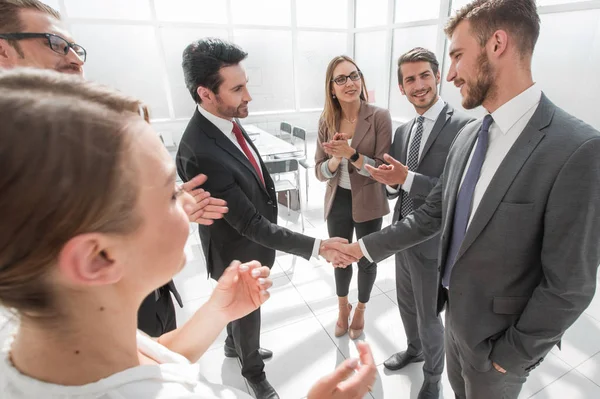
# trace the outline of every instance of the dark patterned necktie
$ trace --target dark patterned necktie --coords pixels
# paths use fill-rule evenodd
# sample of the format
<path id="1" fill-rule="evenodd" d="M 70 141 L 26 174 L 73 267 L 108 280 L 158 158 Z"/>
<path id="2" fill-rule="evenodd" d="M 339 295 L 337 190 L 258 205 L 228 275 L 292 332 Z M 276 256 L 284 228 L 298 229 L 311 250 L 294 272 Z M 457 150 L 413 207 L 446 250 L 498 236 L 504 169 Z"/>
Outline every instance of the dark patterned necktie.
<path id="1" fill-rule="evenodd" d="M 420 148 L 423 132 L 423 127 L 424 117 L 420 115 L 417 119 L 417 125 L 415 133 L 410 147 L 406 165 L 410 171 L 414 171 L 417 169 L 419 161 L 419 154 Z M 406 191 L 402 191 L 401 214 L 401 218 L 404 218 L 414 210 L 413 206 L 413 202 L 409 195 Z"/>

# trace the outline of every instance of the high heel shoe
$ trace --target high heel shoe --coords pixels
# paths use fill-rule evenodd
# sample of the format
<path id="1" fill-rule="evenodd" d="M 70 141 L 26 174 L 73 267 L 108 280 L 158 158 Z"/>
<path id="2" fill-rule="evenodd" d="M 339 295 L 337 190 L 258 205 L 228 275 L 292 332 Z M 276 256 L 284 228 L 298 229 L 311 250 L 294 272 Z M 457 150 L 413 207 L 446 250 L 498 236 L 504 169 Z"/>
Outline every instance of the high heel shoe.
<path id="1" fill-rule="evenodd" d="M 338 321 L 336 322 L 335 329 L 335 337 L 340 337 L 344 335 L 348 332 L 348 327 L 350 319 L 350 314 L 352 309 L 352 305 L 348 303 L 344 305 L 340 304 L 339 308 L 339 312 Z M 348 314 L 346 318 L 345 328 L 343 325 L 340 325 L 340 320 L 343 316 L 343 314 L 346 310 L 347 309 Z"/>
<path id="2" fill-rule="evenodd" d="M 355 310 L 354 316 L 351 325 L 349 329 L 349 336 L 352 340 L 356 340 L 357 339 L 362 335 L 364 328 L 364 313 L 366 308 L 363 304 L 362 308 L 361 306 L 357 306 Z M 352 328 L 353 324 L 354 325 L 357 314 L 361 316 L 362 316 L 363 320 L 362 327 L 358 328 Z"/>

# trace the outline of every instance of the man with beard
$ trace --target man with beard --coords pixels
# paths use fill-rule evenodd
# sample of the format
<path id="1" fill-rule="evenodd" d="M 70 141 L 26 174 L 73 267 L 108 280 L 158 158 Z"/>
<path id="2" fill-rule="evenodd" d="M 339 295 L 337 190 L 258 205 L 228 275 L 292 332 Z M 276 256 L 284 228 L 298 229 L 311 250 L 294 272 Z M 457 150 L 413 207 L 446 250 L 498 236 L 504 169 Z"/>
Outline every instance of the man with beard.
<path id="1" fill-rule="evenodd" d="M 325 244 L 348 241 L 334 238 L 323 241 L 293 232 L 277 225 L 277 200 L 273 182 L 256 148 L 242 128 L 238 118 L 245 118 L 248 114 L 248 103 L 252 100 L 247 88 L 247 75 L 241 63 L 248 55 L 235 45 L 215 38 L 207 38 L 192 43 L 184 50 L 182 63 L 186 85 L 197 106 L 180 142 L 176 161 L 179 176 L 185 181 L 200 173 L 209 177 L 205 188 L 213 195 L 227 201 L 230 210 L 223 220 L 217 221 L 211 226 L 200 226 L 199 232 L 209 274 L 216 281 L 233 260 L 244 262 L 255 260 L 271 268 L 275 259 L 275 250 L 281 250 L 307 259 L 321 255 L 336 265 L 353 263 L 356 259 L 329 249 L 325 249 Z M 259 347 L 261 318 L 260 308 L 245 317 L 228 324 L 224 350 L 227 357 L 239 357 L 242 365 L 242 373 L 258 399 L 276 399 L 280 397 L 266 379 L 263 359 L 272 357 L 272 352 Z"/>
<path id="2" fill-rule="evenodd" d="M 401 126 L 396 130 L 390 154 L 383 157 L 391 165 L 383 165 L 379 168 L 367 167 L 373 178 L 386 185 L 389 198 L 398 198 L 392 222 L 397 222 L 422 205 L 442 173 L 449 149 L 457 133 L 472 119 L 443 101 L 438 94 L 440 79 L 439 64 L 433 52 L 420 47 L 410 50 L 398 59 L 398 79 L 400 91 L 416 109 L 417 117 Z M 411 248 L 396 254 L 396 282 L 398 306 L 407 338 L 408 349 L 393 355 L 383 363 L 388 370 L 398 370 L 410 363 L 423 361 L 424 382 L 417 399 L 439 398 L 441 376 L 444 366 L 444 331 L 441 319 L 436 311 L 436 299 L 438 273 L 437 266 L 439 240 L 437 236 Z"/>
<path id="3" fill-rule="evenodd" d="M 32 67 L 76 75 L 83 78 L 83 68 L 87 55 L 86 50 L 80 45 L 75 43 L 62 21 L 59 12 L 37 0 L 0 0 L 0 69 L 24 67 Z M 138 312 L 138 328 L 154 338 L 176 329 L 176 314 L 171 294 L 175 296 L 180 306 L 184 306 L 173 280 L 148 296 L 142 303 Z M 213 219 L 221 218 L 226 210 L 224 201 L 212 198 L 202 189 L 192 190 L 206 180 L 206 176 L 196 176 L 193 180 L 181 188 L 189 192 L 198 202 L 187 210 L 191 221 L 204 225 L 213 223 Z"/>
<path id="4" fill-rule="evenodd" d="M 451 40 L 448 80 L 460 88 L 465 108 L 484 107 L 488 113 L 481 121 L 467 125 L 457 136 L 450 150 L 443 175 L 421 207 L 399 222 L 348 247 L 333 245 L 357 257 L 363 256 L 378 261 L 421 242 L 441 231 L 438 313 L 446 303 L 445 344 L 449 380 L 457 398 L 479 399 L 516 398 L 530 372 L 537 367 L 589 304 L 595 293 L 597 268 L 600 261 L 600 156 L 600 133 L 553 104 L 533 81 L 531 67 L 533 52 L 540 30 L 540 20 L 534 0 L 477 0 L 462 8 L 449 22 L 445 30 Z"/>

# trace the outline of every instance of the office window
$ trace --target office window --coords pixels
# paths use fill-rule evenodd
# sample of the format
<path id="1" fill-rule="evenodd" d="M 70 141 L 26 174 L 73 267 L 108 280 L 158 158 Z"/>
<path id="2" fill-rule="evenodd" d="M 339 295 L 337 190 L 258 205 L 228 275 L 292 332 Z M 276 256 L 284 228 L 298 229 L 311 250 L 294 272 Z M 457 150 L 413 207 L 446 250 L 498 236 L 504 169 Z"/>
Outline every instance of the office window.
<path id="1" fill-rule="evenodd" d="M 206 37 L 218 37 L 227 40 L 228 36 L 226 29 L 210 29 L 188 28 L 161 28 L 160 32 L 164 50 L 168 77 L 172 96 L 175 118 L 189 118 L 193 112 L 194 103 L 189 92 L 184 83 L 182 67 L 182 54 L 184 49 L 191 43 L 196 40 Z"/>
<path id="2" fill-rule="evenodd" d="M 415 113 L 414 108 L 410 102 L 401 93 L 398 86 L 397 67 L 397 61 L 401 55 L 415 47 L 424 47 L 436 53 L 438 25 L 430 25 L 410 28 L 394 29 L 393 51 L 391 63 L 390 78 L 391 85 L 390 90 L 390 111 L 392 116 L 403 120 L 407 120 L 413 117 Z M 437 55 L 438 60 L 441 65 L 441 56 Z"/>
<path id="3" fill-rule="evenodd" d="M 294 94 L 293 63 L 292 50 L 292 36 L 290 31 L 252 29 L 248 30 L 239 29 L 234 31 L 234 39 L 249 55 L 244 64 L 249 80 L 248 85 L 250 93 L 253 98 L 250 108 L 251 112 L 286 110 L 291 110 L 295 109 Z"/>
<path id="4" fill-rule="evenodd" d="M 156 14 L 158 20 L 163 21 L 186 22 L 217 24 L 227 24 L 227 3 L 224 1 L 202 0 L 155 0 Z"/>
<path id="5" fill-rule="evenodd" d="M 169 113 L 162 69 L 162 59 L 159 54 L 153 27 L 149 26 L 111 25 L 90 25 L 72 24 L 72 33 L 76 40 L 84 46 L 88 52 L 87 61 L 85 65 L 85 74 L 87 79 L 100 82 L 113 87 L 141 99 L 151 107 L 151 115 L 153 119 L 168 118 Z"/>
<path id="6" fill-rule="evenodd" d="M 600 90 L 600 77 L 597 72 L 600 68 L 600 9 L 561 13 L 541 14 L 541 30 L 540 35 L 533 58 L 533 77 L 553 102 L 575 116 L 600 129 L 600 115 L 598 111 L 598 94 Z M 568 27 L 568 29 L 559 29 L 555 27 Z"/>
<path id="7" fill-rule="evenodd" d="M 440 0 L 421 0 L 417 2 L 410 0 L 396 0 L 395 21 L 397 23 L 409 22 L 423 20 L 435 19 L 439 18 L 440 6 Z"/>
<path id="8" fill-rule="evenodd" d="M 383 69 L 386 63 L 387 31 L 377 31 L 375 32 L 357 33 L 355 36 L 355 48 L 356 62 L 363 73 L 369 94 L 369 102 L 370 102 L 387 109 L 388 101 L 387 97 L 389 81 Z"/>
<path id="9" fill-rule="evenodd" d="M 151 14 L 148 0 L 129 0 L 125 1 L 117 0 L 104 0 L 100 1 L 94 0 L 65 0 L 65 4 L 69 18 L 91 18 L 114 19 L 139 20 L 151 20 Z"/>
<path id="10" fill-rule="evenodd" d="M 356 23 L 356 28 L 387 25 L 388 7 L 388 0 L 356 0 L 356 11 L 355 15 Z"/>
<path id="11" fill-rule="evenodd" d="M 325 88 L 325 76 L 327 66 L 332 58 L 339 55 L 347 54 L 347 35 L 344 33 L 304 32 L 300 31 L 298 34 L 298 57 L 297 62 L 299 98 L 300 102 L 300 108 L 307 109 L 322 108 L 324 104 Z"/>
<path id="12" fill-rule="evenodd" d="M 333 28 L 345 29 L 348 28 L 348 0 L 296 0 L 296 10 L 297 26 L 302 27 L 310 27 Z"/>
<path id="13" fill-rule="evenodd" d="M 290 0 L 231 0 L 231 8 L 234 24 L 262 25 L 273 26 L 291 26 L 291 7 Z"/>

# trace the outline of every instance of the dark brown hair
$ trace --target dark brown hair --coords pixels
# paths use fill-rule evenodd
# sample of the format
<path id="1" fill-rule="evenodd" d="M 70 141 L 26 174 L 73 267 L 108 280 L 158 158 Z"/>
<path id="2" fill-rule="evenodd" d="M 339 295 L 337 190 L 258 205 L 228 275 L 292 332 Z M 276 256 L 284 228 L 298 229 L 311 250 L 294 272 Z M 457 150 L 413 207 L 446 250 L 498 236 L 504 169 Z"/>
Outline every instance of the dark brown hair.
<path id="1" fill-rule="evenodd" d="M 335 134 L 339 120 L 341 119 L 341 106 L 338 99 L 333 97 L 331 92 L 334 82 L 332 81 L 334 77 L 333 73 L 336 67 L 343 62 L 351 62 L 359 72 L 361 70 L 354 61 L 353 59 L 345 55 L 341 55 L 333 58 L 327 67 L 325 79 L 325 104 L 324 109 L 321 115 L 321 123 L 324 123 L 330 133 Z M 367 102 L 368 96 L 365 80 L 361 72 L 361 90 L 360 99 Z"/>
<path id="2" fill-rule="evenodd" d="M 403 86 L 403 77 L 401 69 L 401 66 L 406 63 L 421 62 L 429 62 L 433 72 L 434 76 L 437 76 L 439 69 L 439 63 L 434 53 L 431 51 L 421 47 L 417 47 L 412 49 L 400 56 L 398 60 L 398 68 L 397 72 L 398 76 L 398 83 Z"/>
<path id="3" fill-rule="evenodd" d="M 20 12 L 24 10 L 33 10 L 43 12 L 48 14 L 59 20 L 62 18 L 59 13 L 51 7 L 37 0 L 0 0 L 0 33 L 18 33 L 23 32 L 25 28 L 20 16 Z M 16 40 L 7 40 L 10 45 L 14 47 L 21 56 L 23 56 L 21 49 Z"/>
<path id="4" fill-rule="evenodd" d="M 53 292 L 47 277 L 64 245 L 75 236 L 86 233 L 129 234 L 141 225 L 141 218 L 135 211 L 138 193 L 131 159 L 126 155 L 132 139 L 131 124 L 144 123 L 140 114 L 148 115 L 142 102 L 105 87 L 51 71 L 23 69 L 0 73 L 0 133 L 3 144 L 0 148 L 0 266 L 0 304 L 15 309 L 22 315 L 40 318 L 54 318 L 59 312 L 53 300 Z"/>
<path id="5" fill-rule="evenodd" d="M 462 8 L 449 20 L 445 29 L 446 36 L 451 37 L 457 26 L 464 20 L 469 21 L 471 25 L 471 30 L 483 48 L 495 31 L 502 29 L 510 33 L 517 44 L 518 50 L 522 58 L 531 56 L 535 47 L 540 31 L 540 20 L 534 0 L 475 0 Z"/>

